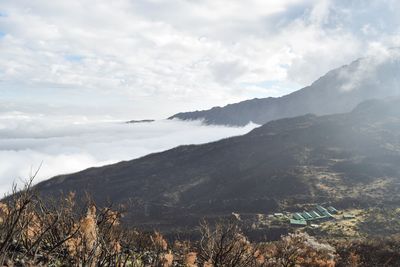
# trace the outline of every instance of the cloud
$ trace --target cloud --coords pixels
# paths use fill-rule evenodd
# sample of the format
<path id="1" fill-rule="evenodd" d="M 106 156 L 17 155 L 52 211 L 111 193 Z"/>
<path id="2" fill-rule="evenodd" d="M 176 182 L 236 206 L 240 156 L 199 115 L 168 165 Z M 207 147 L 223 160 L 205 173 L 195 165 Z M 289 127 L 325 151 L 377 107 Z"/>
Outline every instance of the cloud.
<path id="1" fill-rule="evenodd" d="M 213 74 L 215 79 L 218 83 L 224 84 L 228 84 L 232 83 L 236 80 L 241 76 L 247 72 L 247 67 L 243 66 L 238 62 L 232 61 L 234 62 L 217 62 L 213 64 L 212 69 Z"/>
<path id="2" fill-rule="evenodd" d="M 349 71 L 341 70 L 339 74 L 341 79 L 342 85 L 340 89 L 344 92 L 347 92 L 358 89 L 363 89 L 364 93 L 369 86 L 376 90 L 379 88 L 383 96 L 386 94 L 384 92 L 388 90 L 392 92 L 392 95 L 397 95 L 400 83 L 397 77 L 397 72 L 399 68 L 400 56 L 400 49 L 396 48 L 388 49 L 379 43 L 372 43 L 369 47 L 367 53 L 367 57 L 361 59 L 353 63 Z"/>
<path id="3" fill-rule="evenodd" d="M 84 91 L 89 94 L 92 101 L 105 102 L 112 94 L 116 99 L 109 99 L 107 106 L 122 107 L 138 116 L 166 117 L 181 110 L 202 109 L 250 98 L 284 94 L 289 89 L 284 87 L 275 88 L 259 87 L 260 83 L 267 81 L 278 81 L 282 84 L 294 84 L 292 90 L 307 85 L 331 69 L 347 63 L 363 55 L 371 42 L 378 42 L 386 47 L 400 44 L 399 35 L 400 22 L 396 12 L 399 8 L 399 1 L 367 1 L 289 0 L 275 1 L 253 0 L 246 1 L 230 0 L 217 1 L 145 0 L 131 1 L 127 0 L 109 1 L 103 0 L 67 1 L 40 0 L 36 1 L 7 0 L 2 2 L 0 21 L 0 77 L 0 88 L 16 101 L 23 94 L 51 100 L 54 105 Z M 149 110 L 150 103 L 157 107 Z M 260 90 L 245 90 L 256 87 Z"/>
<path id="4" fill-rule="evenodd" d="M 18 112 L 0 114 L 0 162 L 0 195 L 10 190 L 13 181 L 20 183 L 38 168 L 42 164 L 36 182 L 59 174 L 74 172 L 90 167 L 109 164 L 124 160 L 128 160 L 156 152 L 162 151 L 183 144 L 198 144 L 213 141 L 230 136 L 245 134 L 257 125 L 249 125 L 243 128 L 228 127 L 204 126 L 199 121 L 189 122 L 163 120 L 150 123 L 127 124 L 120 122 L 93 121 L 83 117 L 72 116 L 68 117 L 56 116 L 33 116 L 29 114 Z"/>

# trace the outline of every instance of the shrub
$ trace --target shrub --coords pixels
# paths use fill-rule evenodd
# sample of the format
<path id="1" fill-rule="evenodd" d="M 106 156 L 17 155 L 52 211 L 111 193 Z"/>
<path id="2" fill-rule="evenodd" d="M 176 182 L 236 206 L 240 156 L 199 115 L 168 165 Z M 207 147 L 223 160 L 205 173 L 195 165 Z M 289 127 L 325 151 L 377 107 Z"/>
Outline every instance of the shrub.
<path id="1" fill-rule="evenodd" d="M 355 266 L 400 266 L 400 239 L 396 237 L 382 239 L 330 241 L 330 245 L 304 233 L 299 232 L 282 236 L 281 240 L 273 242 L 259 243 L 250 242 L 238 225 L 230 221 L 221 221 L 213 225 L 203 222 L 199 227 L 201 238 L 196 242 L 177 240 L 170 245 L 161 232 L 146 233 L 125 227 L 121 224 L 122 213 L 110 207 L 98 207 L 89 198 L 85 207 L 77 207 L 73 192 L 56 201 L 43 201 L 32 189 L 32 180 L 30 180 L 21 191 L 17 192 L 15 185 L 11 195 L 0 202 L 0 266 L 122 266 L 143 267 L 147 266 L 164 267 L 178 266 L 195 267 L 270 267 L 308 266 L 312 267 Z"/>

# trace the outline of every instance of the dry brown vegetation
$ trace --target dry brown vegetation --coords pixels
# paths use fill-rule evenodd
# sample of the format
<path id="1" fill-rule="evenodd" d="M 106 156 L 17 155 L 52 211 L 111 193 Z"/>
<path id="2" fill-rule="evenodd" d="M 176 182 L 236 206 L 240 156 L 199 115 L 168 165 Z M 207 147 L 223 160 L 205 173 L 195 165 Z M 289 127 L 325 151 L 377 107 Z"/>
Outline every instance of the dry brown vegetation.
<path id="1" fill-rule="evenodd" d="M 333 246 L 320 241 L 304 233 L 295 233 L 284 236 L 279 241 L 259 243 L 250 242 L 238 226 L 229 220 L 212 225 L 205 222 L 201 223 L 199 229 L 201 237 L 199 241 L 190 242 L 183 240 L 167 241 L 160 232 L 146 233 L 124 227 L 120 222 L 122 213 L 108 207 L 98 207 L 89 199 L 83 209 L 75 204 L 75 194 L 71 193 L 57 202 L 43 201 L 32 190 L 30 181 L 23 190 L 12 194 L 0 203 L 0 266 L 158 266 L 162 267 L 177 266 L 231 267 L 308 266 L 378 266 L 367 264 L 370 262 L 387 264 L 384 266 L 396 266 L 400 257 L 398 248 L 400 243 L 395 240 L 370 242 L 336 242 Z M 376 249 L 378 258 L 374 258 L 369 249 Z"/>

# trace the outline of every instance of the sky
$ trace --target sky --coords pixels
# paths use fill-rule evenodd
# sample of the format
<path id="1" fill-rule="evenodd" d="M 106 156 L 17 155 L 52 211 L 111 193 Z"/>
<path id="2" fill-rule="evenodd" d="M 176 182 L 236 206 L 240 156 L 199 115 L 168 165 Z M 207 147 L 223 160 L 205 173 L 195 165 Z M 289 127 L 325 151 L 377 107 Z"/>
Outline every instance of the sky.
<path id="1" fill-rule="evenodd" d="M 349 63 L 358 58 L 376 54 L 389 48 L 400 47 L 400 1 L 394 0 L 118 0 L 0 0 L 0 194 L 9 191 L 12 183 L 26 178 L 42 164 L 37 181 L 57 175 L 138 157 L 184 144 L 203 143 L 246 133 L 257 126 L 252 124 L 242 128 L 206 126 L 198 122 L 168 121 L 164 119 L 178 112 L 211 108 L 257 97 L 281 96 L 308 85 L 332 69 Z M 158 119 L 155 123 L 139 124 L 123 124 L 123 120 Z"/>
<path id="2" fill-rule="evenodd" d="M 280 96 L 310 84 L 328 71 L 361 57 L 380 47 L 397 47 L 400 43 L 400 19 L 396 12 L 400 9 L 400 2 L 396 0 L 218 0 L 72 0 L 65 1 L 43 0 L 1 0 L 0 9 L 0 103 L 14 110 L 29 109 L 46 114 L 59 112 L 74 115 L 92 115 L 123 119 L 165 118 L 177 112 L 209 108 L 256 97 Z"/>

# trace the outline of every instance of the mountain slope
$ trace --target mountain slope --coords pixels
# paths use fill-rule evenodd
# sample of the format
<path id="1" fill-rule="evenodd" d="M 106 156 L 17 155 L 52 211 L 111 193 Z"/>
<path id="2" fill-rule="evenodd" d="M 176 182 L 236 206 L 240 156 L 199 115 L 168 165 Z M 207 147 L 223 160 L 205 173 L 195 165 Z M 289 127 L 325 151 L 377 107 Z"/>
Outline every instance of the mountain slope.
<path id="1" fill-rule="evenodd" d="M 202 120 L 207 124 L 238 125 L 245 125 L 252 121 L 258 124 L 263 124 L 269 121 L 282 118 L 299 116 L 309 113 L 320 115 L 348 112 L 361 102 L 368 99 L 381 98 L 400 94 L 400 84 L 399 80 L 400 68 L 400 58 L 398 50 L 392 50 L 390 54 L 383 58 L 372 57 L 357 60 L 350 64 L 331 71 L 316 81 L 311 85 L 285 96 L 275 98 L 271 98 L 254 99 L 228 105 L 224 107 L 215 107 L 209 110 L 179 113 L 172 116 L 168 119 L 195 120 Z"/>
<path id="2" fill-rule="evenodd" d="M 369 101 L 362 104 L 350 113 L 318 117 L 311 115 L 273 121 L 258 128 L 245 135 L 202 145 L 181 146 L 161 153 L 152 154 L 139 159 L 97 168 L 93 168 L 72 174 L 59 176 L 39 184 L 35 187 L 41 194 L 57 196 L 62 192 L 75 191 L 80 200 L 87 190 L 100 205 L 109 201 L 115 204 L 127 204 L 129 216 L 136 224 L 185 224 L 196 221 L 203 216 L 215 216 L 235 211 L 248 213 L 267 212 L 304 202 L 326 202 L 349 205 L 383 201 L 398 201 L 400 166 L 400 99 L 388 101 Z"/>

